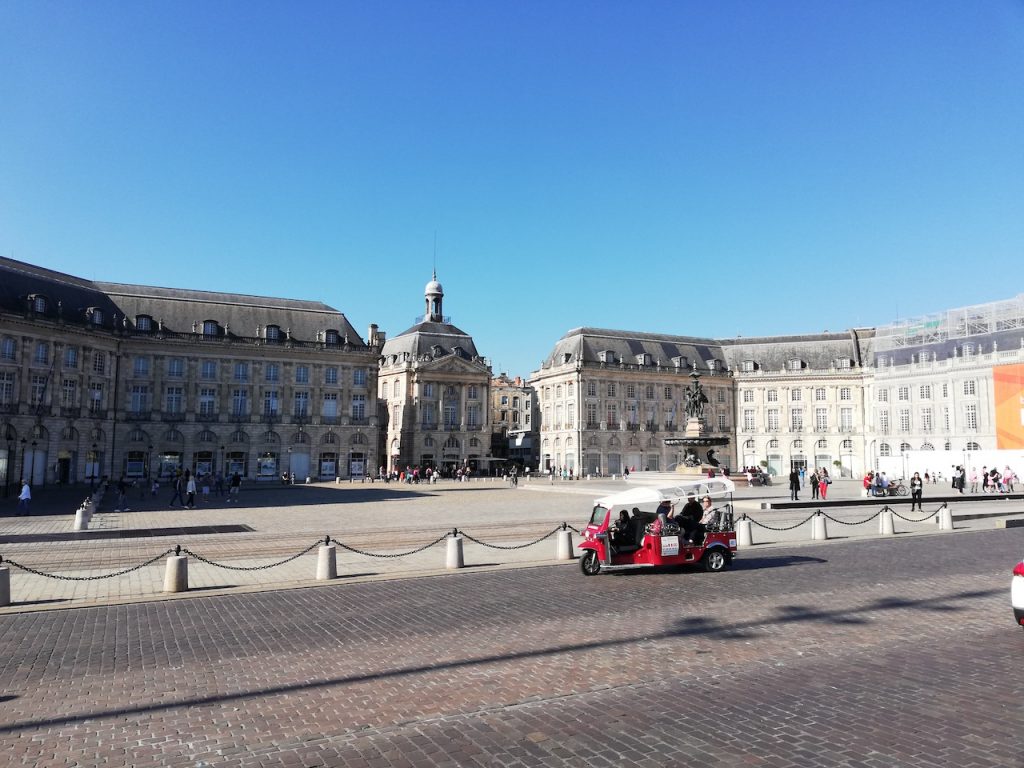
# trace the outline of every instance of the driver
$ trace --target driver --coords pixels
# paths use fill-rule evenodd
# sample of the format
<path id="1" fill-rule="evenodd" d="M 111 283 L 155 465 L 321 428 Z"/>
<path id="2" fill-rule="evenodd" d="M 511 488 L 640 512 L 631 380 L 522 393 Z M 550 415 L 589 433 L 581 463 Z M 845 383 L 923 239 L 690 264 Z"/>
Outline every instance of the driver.
<path id="1" fill-rule="evenodd" d="M 688 540 L 688 543 L 693 543 L 694 536 L 703 514 L 701 504 L 697 502 L 694 494 L 690 493 L 685 504 L 679 514 L 678 521 L 682 529 L 684 538 Z"/>
<path id="2" fill-rule="evenodd" d="M 626 509 L 622 509 L 619 513 L 617 521 L 613 524 L 611 537 L 613 545 L 622 545 L 631 543 L 631 537 L 629 532 L 630 526 L 630 518 L 629 513 Z"/>

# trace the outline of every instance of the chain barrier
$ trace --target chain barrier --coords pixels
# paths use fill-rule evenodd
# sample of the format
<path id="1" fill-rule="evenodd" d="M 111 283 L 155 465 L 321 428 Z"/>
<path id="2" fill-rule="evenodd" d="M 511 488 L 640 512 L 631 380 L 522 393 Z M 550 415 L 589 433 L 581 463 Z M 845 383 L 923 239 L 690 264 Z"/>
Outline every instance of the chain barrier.
<path id="1" fill-rule="evenodd" d="M 447 532 L 436 539 L 416 549 L 405 552 L 397 553 L 375 553 L 366 551 L 353 547 L 333 538 L 329 538 L 331 542 L 348 551 L 365 556 L 386 559 L 402 557 L 419 553 L 439 543 L 449 536 Z"/>
<path id="2" fill-rule="evenodd" d="M 514 550 L 523 549 L 534 545 L 551 537 L 560 530 L 564 530 L 562 526 L 558 526 L 547 534 L 529 543 L 518 545 L 504 545 L 490 544 L 477 539 L 463 531 L 460 533 L 463 537 L 477 544 L 488 548 L 504 550 Z"/>
<path id="3" fill-rule="evenodd" d="M 774 527 L 759 522 L 745 515 L 742 519 L 747 519 L 753 524 L 765 529 L 779 532 L 793 530 L 805 524 L 814 518 L 815 514 L 812 514 L 803 520 L 791 526 L 783 527 Z"/>
<path id="4" fill-rule="evenodd" d="M 879 517 L 884 510 L 889 507 L 882 507 L 884 508 L 871 516 L 861 521 L 846 521 L 838 519 L 826 513 L 822 513 L 824 517 L 838 524 L 853 526 L 861 525 L 869 522 Z"/>
<path id="5" fill-rule="evenodd" d="M 256 571 L 265 570 L 289 563 L 308 553 L 321 544 L 321 540 L 317 540 L 316 542 L 300 552 L 277 562 L 256 566 L 236 566 L 215 562 L 187 548 L 182 548 L 181 552 L 191 556 L 200 561 L 215 567 L 236 571 Z"/>
<path id="6" fill-rule="evenodd" d="M 894 515 L 907 522 L 918 523 L 925 522 L 931 519 L 943 509 L 947 507 L 947 503 L 943 503 L 933 512 L 928 514 L 924 517 L 920 519 L 915 519 L 909 518 L 893 510 L 891 510 Z"/>
<path id="7" fill-rule="evenodd" d="M 5 563 L 34 575 L 65 581 L 94 581 L 121 576 L 135 571 L 150 565 L 174 552 L 173 548 L 168 550 L 138 565 L 113 573 L 88 576 L 71 576 L 49 573 L 21 564 L 16 561 L 0 557 L 0 564 Z"/>
<path id="8" fill-rule="evenodd" d="M 577 534 L 582 535 L 582 531 L 581 531 L 573 526 L 572 525 L 563 523 L 567 529 L 572 531 L 576 533 Z"/>

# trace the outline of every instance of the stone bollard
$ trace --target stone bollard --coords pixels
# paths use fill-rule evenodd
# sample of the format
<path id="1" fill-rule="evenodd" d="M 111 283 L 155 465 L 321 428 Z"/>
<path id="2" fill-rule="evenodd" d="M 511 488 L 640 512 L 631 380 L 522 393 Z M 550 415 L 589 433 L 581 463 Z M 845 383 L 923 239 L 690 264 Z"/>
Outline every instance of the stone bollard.
<path id="1" fill-rule="evenodd" d="M 826 524 L 826 519 L 822 513 L 819 510 L 812 520 L 812 540 L 826 540 L 828 539 Z"/>
<path id="2" fill-rule="evenodd" d="M 181 555 L 171 555 L 167 558 L 163 591 L 171 593 L 176 592 L 183 592 L 188 590 L 188 560 L 187 556 Z"/>
<path id="3" fill-rule="evenodd" d="M 939 519 L 939 531 L 952 531 L 954 528 L 951 510 L 948 506 L 944 506 L 939 512 L 938 521 Z"/>
<path id="4" fill-rule="evenodd" d="M 337 569 L 336 548 L 334 544 L 322 544 L 318 550 L 318 560 L 316 574 L 316 580 L 329 580 L 337 578 Z"/>
<path id="5" fill-rule="evenodd" d="M 750 520 L 744 515 L 737 523 L 736 529 L 737 535 L 737 548 L 753 547 L 752 534 L 752 525 Z"/>
<path id="6" fill-rule="evenodd" d="M 88 510 L 84 507 L 80 507 L 76 512 L 73 530 L 78 531 L 83 531 L 88 529 L 89 515 Z"/>
<path id="7" fill-rule="evenodd" d="M 3 565 L 0 569 L 0 607 L 4 607 L 9 606 L 11 602 L 10 581 L 10 569 Z"/>
<path id="8" fill-rule="evenodd" d="M 572 541 L 572 533 L 566 527 L 556 533 L 556 560 L 574 560 L 572 552 L 573 548 Z"/>
<path id="9" fill-rule="evenodd" d="M 457 534 L 457 528 L 447 540 L 446 563 L 446 568 L 451 569 L 456 569 L 464 567 L 463 548 L 463 538 Z"/>
<path id="10" fill-rule="evenodd" d="M 885 536 L 890 536 L 894 535 L 894 521 L 892 511 L 885 507 L 880 514 L 879 523 L 879 534 Z"/>

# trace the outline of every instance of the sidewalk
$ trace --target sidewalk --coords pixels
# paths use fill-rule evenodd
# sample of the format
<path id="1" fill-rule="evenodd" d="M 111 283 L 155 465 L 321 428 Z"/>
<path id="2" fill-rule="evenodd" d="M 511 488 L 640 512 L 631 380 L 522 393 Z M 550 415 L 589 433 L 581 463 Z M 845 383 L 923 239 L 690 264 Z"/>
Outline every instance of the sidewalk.
<path id="1" fill-rule="evenodd" d="M 189 596 L 225 590 L 256 590 L 315 585 L 317 545 L 327 534 L 354 548 L 391 556 L 418 549 L 457 528 L 490 545 L 515 548 L 549 534 L 563 522 L 582 530 L 594 499 L 629 487 L 622 480 L 558 481 L 522 481 L 516 489 L 499 480 L 481 479 L 471 483 L 405 484 L 317 484 L 306 486 L 244 488 L 236 504 L 225 497 L 199 501 L 195 510 L 168 507 L 169 488 L 157 497 L 133 495 L 128 512 L 102 511 L 94 516 L 88 534 L 73 534 L 74 510 L 85 494 L 81 488 L 41 489 L 31 517 L 8 517 L 9 505 L 0 505 L 0 556 L 25 566 L 62 577 L 91 577 L 88 581 L 47 578 L 11 566 L 11 605 L 0 613 L 39 608 L 163 599 L 164 555 L 179 545 L 231 569 L 219 568 L 189 557 Z M 338 548 L 338 572 L 342 580 L 414 577 L 445 572 L 445 541 L 419 552 L 398 557 L 370 557 Z M 839 480 L 833 484 L 829 500 L 819 507 L 840 522 L 828 521 L 828 536 L 841 539 L 878 537 L 877 506 L 853 508 L 843 505 L 860 500 L 859 483 Z M 531 546 L 513 549 L 489 548 L 464 540 L 464 560 L 469 568 L 518 567 L 555 563 L 555 536 Z M 814 510 L 761 509 L 761 504 L 788 499 L 788 489 L 738 487 L 734 503 L 737 518 L 742 514 L 772 529 L 785 529 L 807 518 Z M 998 527 L 1002 518 L 1024 516 L 1024 503 L 1009 500 L 1004 507 L 968 499 L 951 505 L 958 530 L 986 530 Z M 755 548 L 801 544 L 827 546 L 827 542 L 811 541 L 810 523 L 787 530 L 770 530 L 755 524 L 752 531 Z M 895 521 L 898 537 L 938 532 L 933 516 L 896 510 L 921 522 Z M 311 548 L 310 552 L 276 567 L 266 567 Z M 938 505 L 925 498 L 925 511 L 931 514 Z M 110 510 L 115 491 L 109 490 L 104 508 Z M 127 569 L 133 570 L 112 578 L 96 578 Z"/>

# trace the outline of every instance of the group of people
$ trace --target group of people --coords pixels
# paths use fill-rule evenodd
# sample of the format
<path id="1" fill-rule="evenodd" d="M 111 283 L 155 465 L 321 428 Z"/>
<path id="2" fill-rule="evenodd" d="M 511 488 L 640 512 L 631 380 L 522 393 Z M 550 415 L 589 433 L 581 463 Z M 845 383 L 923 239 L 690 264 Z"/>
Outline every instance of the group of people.
<path id="1" fill-rule="evenodd" d="M 756 481 L 759 485 L 766 486 L 770 484 L 770 479 L 768 473 L 761 468 L 753 466 L 743 468 L 748 487 L 753 487 Z"/>
<path id="2" fill-rule="evenodd" d="M 808 479 L 811 489 L 812 499 L 827 499 L 828 487 L 832 484 L 832 480 L 827 469 L 823 467 L 814 469 Z M 791 496 L 791 500 L 798 501 L 800 491 L 804 484 L 807 471 L 803 468 L 792 468 L 789 477 L 789 485 Z"/>
<path id="3" fill-rule="evenodd" d="M 708 496 L 703 497 L 702 502 L 697 502 L 695 494 L 689 494 L 686 502 L 677 515 L 673 504 L 668 499 L 661 501 L 656 511 L 657 516 L 650 531 L 655 535 L 662 535 L 674 522 L 678 527 L 683 538 L 689 544 L 702 544 L 708 525 L 715 521 L 717 512 L 712 505 L 712 499 Z M 629 530 L 630 512 L 621 509 L 615 529 L 621 536 Z M 633 508 L 633 518 L 640 510 Z"/>
<path id="4" fill-rule="evenodd" d="M 1017 480 L 1015 473 L 1008 465 L 1001 471 L 994 467 L 990 469 L 985 465 L 979 474 L 976 468 L 972 467 L 969 478 L 970 484 L 970 492 L 975 493 L 979 491 L 979 486 L 982 493 L 1012 493 Z"/>
<path id="5" fill-rule="evenodd" d="M 237 500 L 241 483 L 241 475 L 235 471 L 229 478 L 221 471 L 200 473 L 194 473 L 189 469 L 178 469 L 171 474 L 169 480 L 172 490 L 169 506 L 173 507 L 177 503 L 187 509 L 195 509 L 197 496 L 201 495 L 201 499 L 208 500 L 211 494 L 211 488 L 216 496 L 224 497 L 227 488 L 228 502 Z M 115 512 L 129 512 L 128 500 L 130 488 L 137 486 L 140 490 L 140 498 L 144 498 L 147 484 L 145 479 L 130 480 L 123 474 L 116 484 L 117 498 Z M 152 498 L 157 497 L 161 488 L 160 479 L 155 476 L 148 485 Z"/>

